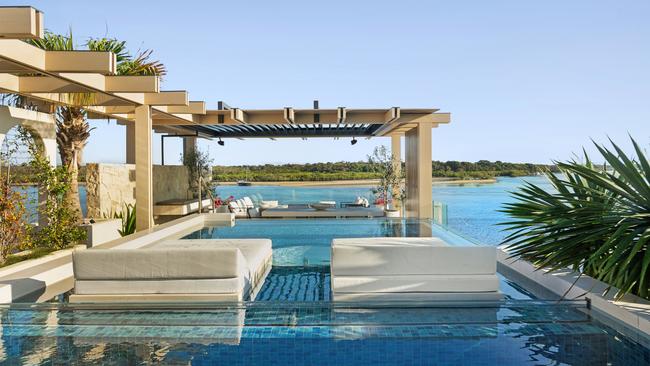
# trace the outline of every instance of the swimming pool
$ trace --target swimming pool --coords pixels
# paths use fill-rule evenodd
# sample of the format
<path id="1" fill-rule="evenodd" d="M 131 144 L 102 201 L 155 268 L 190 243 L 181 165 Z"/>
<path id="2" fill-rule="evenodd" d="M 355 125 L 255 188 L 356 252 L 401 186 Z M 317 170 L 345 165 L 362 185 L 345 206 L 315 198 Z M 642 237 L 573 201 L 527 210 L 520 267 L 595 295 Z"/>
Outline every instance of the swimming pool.
<path id="1" fill-rule="evenodd" d="M 273 239 L 274 252 L 280 253 L 255 302 L 242 303 L 118 304 L 85 304 L 49 303 L 0 306 L 0 364 L 110 364 L 283 365 L 447 365 L 470 364 L 493 365 L 554 364 L 597 365 L 646 365 L 650 360 L 650 339 L 592 312 L 584 301 L 559 301 L 524 282 L 515 282 L 501 275 L 501 289 L 506 299 L 498 303 L 457 303 L 437 304 L 412 302 L 404 303 L 345 303 L 329 301 L 329 246 L 333 237 L 434 235 L 452 244 L 472 245 L 471 241 L 423 220 L 351 219 L 261 220 L 239 220 L 234 227 L 206 227 L 185 236 L 196 238 L 229 237 L 261 237 Z"/>
<path id="2" fill-rule="evenodd" d="M 261 365 L 452 365 L 470 364 L 491 365 L 529 365 L 552 364 L 585 365 L 646 365 L 650 360 L 650 351 L 644 345 L 645 339 L 633 339 L 591 317 L 584 302 L 549 302 L 534 300 L 524 301 L 518 300 L 495 305 L 450 305 L 438 307 L 414 303 L 406 304 L 258 303 L 240 304 L 183 304 L 148 307 L 120 304 L 106 306 L 46 304 L 25 306 L 15 305 L 1 309 L 0 364 L 85 364 L 124 365 L 128 364 Z"/>
<path id="3" fill-rule="evenodd" d="M 458 245 L 475 245 L 472 241 L 434 224 L 430 220 L 392 219 L 380 218 L 376 219 L 358 218 L 356 219 L 264 219 L 238 220 L 234 226 L 208 226 L 187 235 L 183 239 L 238 238 L 266 238 L 272 240 L 273 250 L 273 266 L 282 266 L 330 265 L 330 246 L 333 238 L 378 237 L 435 236 L 451 244 Z"/>

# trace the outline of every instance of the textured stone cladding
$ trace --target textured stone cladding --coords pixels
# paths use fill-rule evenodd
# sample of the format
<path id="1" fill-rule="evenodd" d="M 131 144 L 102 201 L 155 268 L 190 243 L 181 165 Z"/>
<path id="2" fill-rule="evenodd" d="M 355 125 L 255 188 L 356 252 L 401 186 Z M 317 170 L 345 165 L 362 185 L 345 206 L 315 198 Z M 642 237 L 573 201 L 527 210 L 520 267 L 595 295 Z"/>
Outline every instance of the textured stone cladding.
<path id="1" fill-rule="evenodd" d="M 86 180 L 88 217 L 94 218 L 107 217 L 123 210 L 125 204 L 135 204 L 135 165 L 131 164 L 86 164 Z M 188 197 L 188 175 L 187 168 L 183 166 L 153 166 L 153 194 L 154 202 Z"/>

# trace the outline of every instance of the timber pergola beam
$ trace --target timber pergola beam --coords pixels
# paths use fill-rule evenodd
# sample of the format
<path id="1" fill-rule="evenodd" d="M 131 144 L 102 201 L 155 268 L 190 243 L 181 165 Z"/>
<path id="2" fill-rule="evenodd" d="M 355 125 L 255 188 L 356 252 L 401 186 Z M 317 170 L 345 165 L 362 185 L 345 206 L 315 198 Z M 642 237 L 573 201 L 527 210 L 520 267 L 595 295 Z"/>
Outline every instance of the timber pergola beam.
<path id="1" fill-rule="evenodd" d="M 62 73 L 58 75 L 66 79 L 49 76 L 17 76 L 12 74 L 4 73 L 0 75 L 0 84 L 17 93 L 80 93 L 93 92 L 86 86 L 92 86 L 94 89 L 109 92 L 159 92 L 159 77 L 155 76 L 107 76 L 99 74 L 73 73 Z"/>
<path id="2" fill-rule="evenodd" d="M 1 20 L 0 25 L 0 38 L 11 39 L 37 39 L 42 38 L 44 32 L 43 21 L 43 13 L 40 11 L 30 6 L 15 7 L 1 7 L 4 15 Z"/>
<path id="3" fill-rule="evenodd" d="M 89 118 L 113 118 L 127 125 L 127 136 L 133 135 L 130 145 L 138 150 L 131 153 L 136 163 L 136 196 L 138 216 L 138 230 L 150 228 L 153 224 L 151 139 L 151 131 L 209 138 L 251 138 L 382 137 L 391 137 L 392 148 L 399 148 L 400 135 L 406 138 L 407 188 L 409 199 L 406 203 L 407 216 L 426 218 L 431 217 L 431 128 L 450 122 L 450 115 L 433 108 L 412 109 L 399 107 L 364 109 L 341 107 L 320 109 L 318 103 L 314 103 L 314 108 L 303 109 L 290 107 L 263 110 L 232 108 L 220 102 L 218 110 L 208 110 L 204 101 L 190 101 L 187 91 L 161 91 L 158 76 L 117 76 L 116 54 L 109 52 L 79 51 L 46 51 L 20 40 L 41 38 L 43 34 L 43 15 L 31 7 L 0 7 L 0 92 L 19 94 L 36 104 L 36 108 L 52 110 L 51 106 L 62 105 L 86 109 Z"/>

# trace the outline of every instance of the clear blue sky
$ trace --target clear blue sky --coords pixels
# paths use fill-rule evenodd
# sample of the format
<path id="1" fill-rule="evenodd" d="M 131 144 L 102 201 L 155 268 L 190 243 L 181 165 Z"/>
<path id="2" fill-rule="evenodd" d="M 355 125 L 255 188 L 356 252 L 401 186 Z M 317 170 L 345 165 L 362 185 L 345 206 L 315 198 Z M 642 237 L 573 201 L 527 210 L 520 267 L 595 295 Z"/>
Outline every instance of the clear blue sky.
<path id="1" fill-rule="evenodd" d="M 322 107 L 436 107 L 452 113 L 452 123 L 433 130 L 433 157 L 437 160 L 490 160 L 538 162 L 569 158 L 593 139 L 603 142 L 608 136 L 627 145 L 628 132 L 647 148 L 650 136 L 650 1 L 555 1 L 300 1 L 152 1 L 18 1 L 10 4 L 31 4 L 45 12 L 45 27 L 59 33 L 71 28 L 81 44 L 88 36 L 110 36 L 128 41 L 131 48 L 155 49 L 154 55 L 167 65 L 169 74 L 164 81 L 163 89 L 187 89 L 192 100 L 207 100 L 209 108 L 215 108 L 218 99 L 242 108 L 310 107 L 313 99 L 319 99 Z M 346 141 L 323 139 L 271 141 L 267 140 L 227 141 L 225 148 L 213 142 L 201 142 L 219 164 L 335 161 L 364 159 L 376 144 L 389 144 L 388 139 L 363 140 L 353 147 Z M 113 122 L 94 122 L 95 129 L 85 155 L 87 161 L 124 162 L 124 130 Z M 167 141 L 166 161 L 179 160 L 180 141 Z M 154 137 L 155 161 L 160 161 L 159 138 Z"/>

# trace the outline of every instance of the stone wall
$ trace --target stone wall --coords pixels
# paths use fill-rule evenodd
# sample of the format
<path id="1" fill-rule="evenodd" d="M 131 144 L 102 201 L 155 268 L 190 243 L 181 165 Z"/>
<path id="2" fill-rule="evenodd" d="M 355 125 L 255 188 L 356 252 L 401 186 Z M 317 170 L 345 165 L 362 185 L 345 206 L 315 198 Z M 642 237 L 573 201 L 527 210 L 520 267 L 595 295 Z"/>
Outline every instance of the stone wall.
<path id="1" fill-rule="evenodd" d="M 88 210 L 87 217 L 92 218 L 100 218 L 106 216 L 112 216 L 113 213 L 122 211 L 125 204 L 135 204 L 135 164 L 102 164 L 86 164 L 86 173 L 87 205 Z M 154 203 L 170 199 L 188 198 L 188 174 L 185 166 L 153 166 L 153 197 Z"/>
<path id="2" fill-rule="evenodd" d="M 154 203 L 171 199 L 190 198 L 188 179 L 188 172 L 186 167 L 181 165 L 177 166 L 171 165 L 155 165 L 153 168 L 153 199 Z"/>

